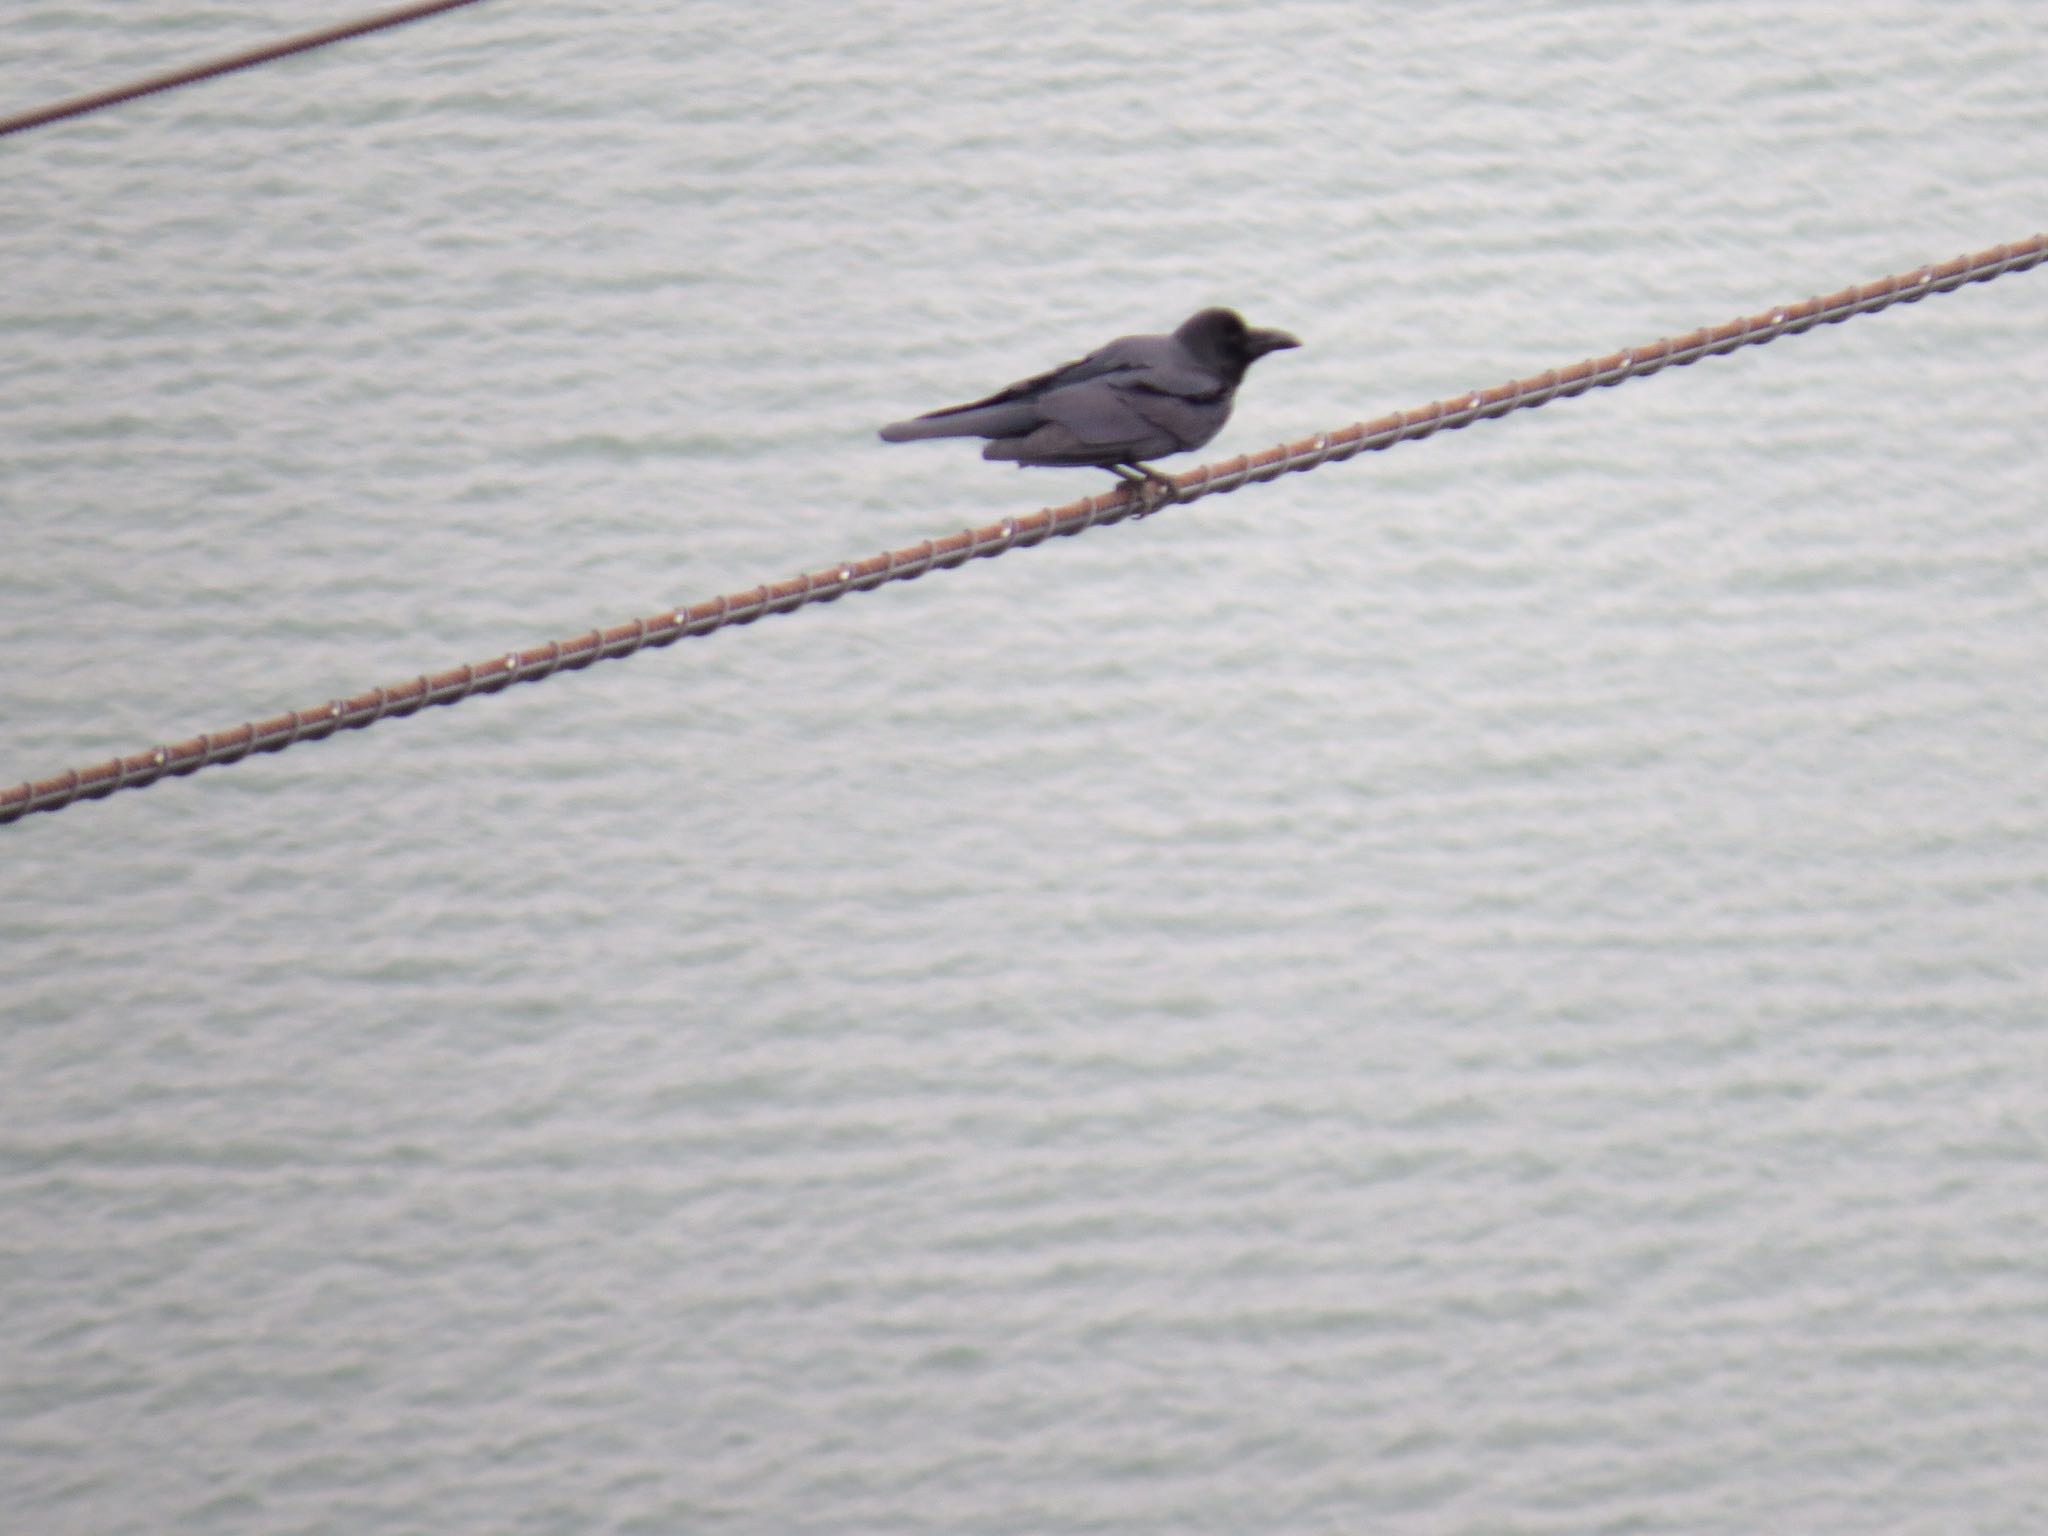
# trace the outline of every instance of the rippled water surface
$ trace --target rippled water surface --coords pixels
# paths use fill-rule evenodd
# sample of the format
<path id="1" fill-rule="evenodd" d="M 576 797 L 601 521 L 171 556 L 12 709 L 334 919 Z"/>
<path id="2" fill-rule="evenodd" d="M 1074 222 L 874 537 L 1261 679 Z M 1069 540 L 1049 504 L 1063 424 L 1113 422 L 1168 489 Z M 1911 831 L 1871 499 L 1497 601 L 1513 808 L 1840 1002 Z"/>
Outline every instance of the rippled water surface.
<path id="1" fill-rule="evenodd" d="M 2048 276 L 2036 272 L 871 595 L 0 829 L 0 1503 L 19 1532 L 2038 1532 L 2048 1525 L 2048 566 Z M 1103 477 L 987 466 L 962 443 L 883 447 L 873 429 L 1221 301 L 1308 343 L 1258 366 L 1215 453 L 1235 454 L 2048 228 L 2048 15 L 2012 3 L 792 6 L 491 3 L 0 143 L 0 778 L 27 779 L 1071 498 Z M 14 1 L 0 21 L 0 112 L 345 14 L 276 0 Z"/>

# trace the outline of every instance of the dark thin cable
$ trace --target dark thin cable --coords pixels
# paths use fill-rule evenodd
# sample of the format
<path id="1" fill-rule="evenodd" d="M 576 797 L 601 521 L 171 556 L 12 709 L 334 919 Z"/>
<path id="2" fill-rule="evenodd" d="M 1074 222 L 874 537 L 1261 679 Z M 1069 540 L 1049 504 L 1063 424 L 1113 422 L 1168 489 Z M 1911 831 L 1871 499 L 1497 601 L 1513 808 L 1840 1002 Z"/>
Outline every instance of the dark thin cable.
<path id="1" fill-rule="evenodd" d="M 473 4 L 479 0 L 422 0 L 369 16 L 259 45 L 213 60 L 155 74 L 127 84 L 79 96 L 0 119 L 0 137 L 91 112 L 151 94 L 161 92 Z"/>
<path id="2" fill-rule="evenodd" d="M 1173 490 L 1139 484 L 754 588 L 330 702 L 0 790 L 0 823 L 179 775 L 350 729 L 611 659 L 923 575 L 1182 503 L 1509 414 L 1736 350 L 2037 266 L 2048 259 L 2047 234 L 1632 349 L 1192 470 L 1173 478 Z"/>

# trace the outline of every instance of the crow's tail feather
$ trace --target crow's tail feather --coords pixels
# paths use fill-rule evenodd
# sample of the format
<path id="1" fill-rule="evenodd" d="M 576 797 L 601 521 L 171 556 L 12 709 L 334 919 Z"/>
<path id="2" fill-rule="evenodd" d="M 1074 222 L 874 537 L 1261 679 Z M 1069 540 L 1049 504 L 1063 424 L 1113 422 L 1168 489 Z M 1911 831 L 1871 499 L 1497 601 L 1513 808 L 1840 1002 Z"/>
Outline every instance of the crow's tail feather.
<path id="1" fill-rule="evenodd" d="M 952 408 L 884 426 L 879 434 L 884 441 L 898 442 L 937 438 L 967 436 L 994 437 L 1028 432 L 1040 424 L 1043 419 L 1034 406 L 1025 402 L 1004 403 Z"/>

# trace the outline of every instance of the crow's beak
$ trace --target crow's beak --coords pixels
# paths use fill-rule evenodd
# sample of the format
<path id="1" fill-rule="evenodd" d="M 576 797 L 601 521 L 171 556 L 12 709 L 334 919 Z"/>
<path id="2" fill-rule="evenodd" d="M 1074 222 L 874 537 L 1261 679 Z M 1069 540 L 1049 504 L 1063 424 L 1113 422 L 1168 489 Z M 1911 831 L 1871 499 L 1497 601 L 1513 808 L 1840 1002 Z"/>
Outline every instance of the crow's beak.
<path id="1" fill-rule="evenodd" d="M 1258 358 L 1275 351 L 1298 348 L 1302 344 L 1295 336 L 1283 331 L 1272 329 L 1251 329 L 1246 336 L 1253 357 Z"/>

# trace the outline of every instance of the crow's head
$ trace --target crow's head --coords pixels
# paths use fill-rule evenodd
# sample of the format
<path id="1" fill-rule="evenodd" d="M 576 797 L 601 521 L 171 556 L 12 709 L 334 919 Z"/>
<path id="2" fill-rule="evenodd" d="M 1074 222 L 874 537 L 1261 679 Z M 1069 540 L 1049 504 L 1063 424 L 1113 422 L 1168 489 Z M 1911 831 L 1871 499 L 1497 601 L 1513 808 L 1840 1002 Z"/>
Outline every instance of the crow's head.
<path id="1" fill-rule="evenodd" d="M 1228 308 L 1208 308 L 1193 315 L 1176 330 L 1175 336 L 1197 361 L 1234 386 L 1252 363 L 1270 352 L 1300 347 L 1299 339 L 1281 330 L 1250 328 L 1238 313 Z"/>

